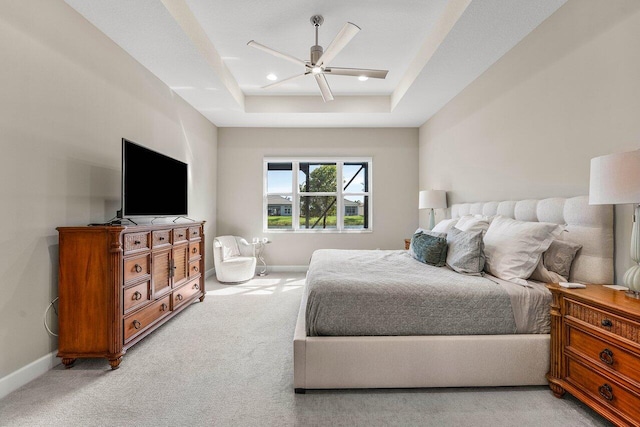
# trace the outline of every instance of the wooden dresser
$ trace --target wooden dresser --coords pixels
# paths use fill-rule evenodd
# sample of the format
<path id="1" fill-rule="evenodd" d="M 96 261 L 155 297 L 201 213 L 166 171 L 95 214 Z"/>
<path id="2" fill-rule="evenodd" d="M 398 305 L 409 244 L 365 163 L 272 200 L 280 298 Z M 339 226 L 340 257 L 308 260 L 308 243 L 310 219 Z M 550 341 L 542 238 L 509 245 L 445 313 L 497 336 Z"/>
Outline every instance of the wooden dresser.
<path id="1" fill-rule="evenodd" d="M 92 357 L 106 357 L 114 370 L 118 368 L 125 351 L 197 299 L 204 300 L 204 221 L 186 224 L 169 224 L 138 226 L 109 226 L 59 227 L 59 324 L 58 355 L 67 368 L 71 367 L 77 358 Z"/>
<path id="2" fill-rule="evenodd" d="M 567 391 L 606 418 L 618 425 L 640 425 L 640 300 L 629 298 L 621 291 L 616 291 L 597 285 L 587 285 L 587 289 L 567 289 L 554 285 L 547 285 L 553 295 L 551 310 L 551 359 L 550 370 L 547 376 L 551 389 L 558 398 Z"/>

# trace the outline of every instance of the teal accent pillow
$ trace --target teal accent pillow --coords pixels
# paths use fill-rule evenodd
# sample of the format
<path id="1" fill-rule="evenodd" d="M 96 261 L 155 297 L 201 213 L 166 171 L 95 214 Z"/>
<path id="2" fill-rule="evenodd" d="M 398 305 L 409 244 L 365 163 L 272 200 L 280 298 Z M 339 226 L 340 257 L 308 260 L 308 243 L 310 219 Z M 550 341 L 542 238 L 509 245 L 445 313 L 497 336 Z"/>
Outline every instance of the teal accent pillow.
<path id="1" fill-rule="evenodd" d="M 420 231 L 413 235 L 410 246 L 411 250 L 410 253 L 416 260 L 433 266 L 440 267 L 446 265 L 447 249 L 447 241 L 446 237 L 437 236 L 436 233 L 430 234 L 432 233 L 427 234 Z"/>

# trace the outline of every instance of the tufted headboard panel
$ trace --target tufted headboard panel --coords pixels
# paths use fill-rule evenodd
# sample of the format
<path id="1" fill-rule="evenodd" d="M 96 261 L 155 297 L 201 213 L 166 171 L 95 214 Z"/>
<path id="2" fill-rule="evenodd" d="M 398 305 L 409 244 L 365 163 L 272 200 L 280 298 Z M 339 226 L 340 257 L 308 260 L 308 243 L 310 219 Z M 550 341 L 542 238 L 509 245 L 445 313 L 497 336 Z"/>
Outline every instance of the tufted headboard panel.
<path id="1" fill-rule="evenodd" d="M 453 204 L 450 209 L 451 218 L 456 218 L 469 214 L 479 214 L 487 216 L 500 215 L 523 221 L 549 222 L 565 225 L 566 232 L 562 233 L 561 240 L 571 241 L 582 245 L 582 249 L 578 253 L 573 263 L 569 280 L 582 283 L 611 284 L 614 279 L 614 213 L 612 205 L 589 205 L 587 196 L 581 196 L 570 198 L 553 198 L 538 200 L 532 200 Z"/>

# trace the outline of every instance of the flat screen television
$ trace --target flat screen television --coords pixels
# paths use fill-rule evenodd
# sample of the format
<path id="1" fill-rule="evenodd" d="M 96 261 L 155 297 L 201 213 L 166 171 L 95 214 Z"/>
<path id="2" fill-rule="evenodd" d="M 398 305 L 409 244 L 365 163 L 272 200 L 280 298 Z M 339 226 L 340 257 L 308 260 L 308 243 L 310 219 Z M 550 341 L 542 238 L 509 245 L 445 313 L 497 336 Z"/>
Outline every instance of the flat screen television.
<path id="1" fill-rule="evenodd" d="M 159 153 L 123 138 L 122 143 L 122 208 L 119 216 L 123 218 L 140 217 L 175 217 L 188 215 L 187 195 L 188 179 L 188 164 Z"/>

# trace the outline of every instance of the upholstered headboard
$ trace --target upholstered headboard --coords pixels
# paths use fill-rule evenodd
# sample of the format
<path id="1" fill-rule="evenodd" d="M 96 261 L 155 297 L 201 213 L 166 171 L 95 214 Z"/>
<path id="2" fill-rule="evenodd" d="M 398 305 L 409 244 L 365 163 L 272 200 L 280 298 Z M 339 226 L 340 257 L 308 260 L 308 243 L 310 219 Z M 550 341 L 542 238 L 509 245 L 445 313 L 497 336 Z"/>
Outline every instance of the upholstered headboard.
<path id="1" fill-rule="evenodd" d="M 589 205 L 587 196 L 569 198 L 553 198 L 538 200 L 466 203 L 452 205 L 450 209 L 451 218 L 457 218 L 469 214 L 479 214 L 487 216 L 500 215 L 523 221 L 550 222 L 565 225 L 566 232 L 562 233 L 561 240 L 571 241 L 582 245 L 582 249 L 578 253 L 572 266 L 570 280 L 577 282 L 603 284 L 612 284 L 614 279 L 614 213 L 612 205 Z"/>

